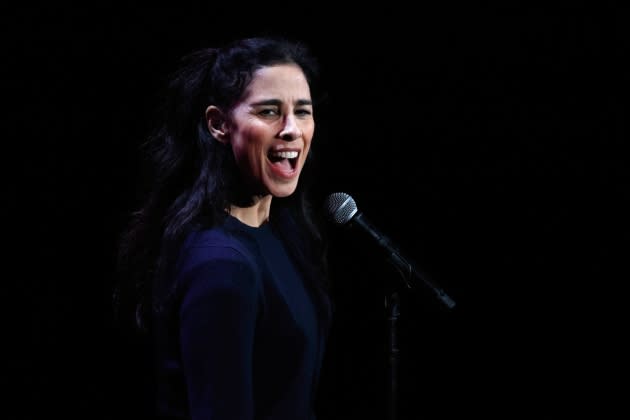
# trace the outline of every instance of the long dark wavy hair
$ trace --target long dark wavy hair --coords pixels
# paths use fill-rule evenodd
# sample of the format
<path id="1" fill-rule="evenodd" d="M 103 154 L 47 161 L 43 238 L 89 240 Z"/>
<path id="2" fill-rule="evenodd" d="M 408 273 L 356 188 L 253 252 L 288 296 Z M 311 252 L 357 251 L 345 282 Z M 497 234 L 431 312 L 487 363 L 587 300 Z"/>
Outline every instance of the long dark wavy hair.
<path id="1" fill-rule="evenodd" d="M 120 237 L 118 252 L 117 286 L 114 295 L 114 307 L 117 320 L 143 331 L 149 329 L 152 316 L 161 311 L 174 287 L 168 273 L 174 263 L 178 249 L 189 232 L 218 225 L 228 216 L 224 210 L 241 198 L 234 193 L 241 190 L 240 179 L 230 146 L 215 140 L 209 132 L 205 118 L 205 111 L 210 104 L 229 111 L 241 98 L 255 71 L 263 67 L 280 64 L 296 64 L 302 69 L 310 86 L 314 104 L 320 104 L 325 96 L 320 92 L 318 63 L 305 44 L 280 38 L 265 37 L 238 40 L 219 48 L 202 49 L 186 55 L 166 86 L 157 120 L 159 124 L 143 146 L 148 165 L 144 179 L 148 181 L 144 203 L 131 216 L 128 225 Z M 312 289 L 325 296 L 327 287 L 326 244 L 322 221 L 311 205 L 312 200 L 307 191 L 313 159 L 312 147 L 295 193 L 285 198 L 273 198 L 270 221 L 278 230 L 285 241 L 299 241 L 287 246 L 306 276 Z M 285 225 L 287 211 L 294 222 L 291 226 Z M 319 312 L 329 314 L 329 308 Z M 296 225 L 300 234 L 295 234 Z"/>

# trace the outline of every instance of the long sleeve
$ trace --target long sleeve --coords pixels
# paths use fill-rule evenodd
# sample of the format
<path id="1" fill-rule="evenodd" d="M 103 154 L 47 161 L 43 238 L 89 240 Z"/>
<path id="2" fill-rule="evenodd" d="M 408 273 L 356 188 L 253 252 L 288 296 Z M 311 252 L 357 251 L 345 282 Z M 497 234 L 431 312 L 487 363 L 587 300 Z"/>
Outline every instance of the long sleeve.
<path id="1" fill-rule="evenodd" d="M 234 218 L 228 218 L 223 226 L 191 233 L 180 250 L 174 273 L 172 294 L 166 298 L 164 308 L 155 318 L 157 385 L 157 410 L 159 418 L 189 420 L 251 420 L 260 419 L 279 420 L 314 419 L 313 400 L 321 358 L 323 339 L 315 305 L 300 273 L 284 246 L 268 223 L 256 228 L 247 226 Z"/>
<path id="2" fill-rule="evenodd" d="M 253 269 L 237 251 L 222 248 L 220 258 L 195 264 L 182 275 L 184 290 L 180 312 L 181 357 L 188 391 L 190 414 L 193 420 L 227 419 L 252 420 L 254 409 L 252 367 L 258 293 Z M 205 251 L 217 250 L 211 247 Z"/>

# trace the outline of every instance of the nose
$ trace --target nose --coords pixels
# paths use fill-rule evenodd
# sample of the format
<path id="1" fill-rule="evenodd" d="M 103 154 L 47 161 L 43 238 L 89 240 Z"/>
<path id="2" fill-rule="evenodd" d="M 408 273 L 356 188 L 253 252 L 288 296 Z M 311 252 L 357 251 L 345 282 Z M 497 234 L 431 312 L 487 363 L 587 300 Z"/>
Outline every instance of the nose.
<path id="1" fill-rule="evenodd" d="M 302 135 L 301 130 L 298 125 L 296 119 L 294 115 L 290 114 L 285 117 L 284 122 L 282 129 L 279 134 L 280 138 L 286 141 L 292 141 L 298 138 Z"/>

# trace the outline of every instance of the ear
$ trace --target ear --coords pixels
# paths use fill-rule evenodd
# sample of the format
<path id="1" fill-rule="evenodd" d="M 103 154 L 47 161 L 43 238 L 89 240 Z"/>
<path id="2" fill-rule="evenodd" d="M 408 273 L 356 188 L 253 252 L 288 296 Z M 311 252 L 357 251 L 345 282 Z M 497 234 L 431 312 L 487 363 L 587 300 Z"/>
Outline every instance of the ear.
<path id="1" fill-rule="evenodd" d="M 228 126 L 226 116 L 219 108 L 211 104 L 206 110 L 205 115 L 206 121 L 209 131 L 213 137 L 222 143 L 227 144 L 229 141 L 228 130 Z"/>

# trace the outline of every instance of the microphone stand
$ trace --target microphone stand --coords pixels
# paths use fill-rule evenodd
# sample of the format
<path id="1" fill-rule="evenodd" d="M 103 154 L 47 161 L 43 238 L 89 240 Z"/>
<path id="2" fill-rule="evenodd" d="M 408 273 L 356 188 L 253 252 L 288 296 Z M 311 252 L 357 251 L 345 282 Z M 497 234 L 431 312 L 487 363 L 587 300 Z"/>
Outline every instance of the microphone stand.
<path id="1" fill-rule="evenodd" d="M 390 263 L 396 268 L 403 282 L 407 289 L 413 289 L 419 280 L 434 293 L 440 302 L 450 310 L 455 306 L 455 301 L 439 286 L 435 283 L 410 260 L 394 247 L 388 238 L 375 230 L 370 223 L 366 221 L 362 213 L 360 213 L 352 219 L 353 223 L 360 225 L 365 231 L 371 235 L 386 252 Z M 395 290 L 388 293 L 385 298 L 385 302 L 388 330 L 388 361 L 387 378 L 388 382 L 387 415 L 387 420 L 397 420 L 398 410 L 398 374 L 399 358 L 397 322 L 400 316 L 400 302 L 398 292 Z"/>
<path id="2" fill-rule="evenodd" d="M 388 349 L 389 353 L 387 375 L 388 386 L 387 407 L 387 420 L 397 420 L 398 397 L 398 373 L 399 355 L 397 335 L 397 322 L 400 315 L 399 308 L 399 298 L 398 294 L 395 290 L 385 297 L 385 307 L 387 312 L 388 328 Z"/>
<path id="3" fill-rule="evenodd" d="M 430 279 L 409 259 L 400 252 L 390 241 L 387 237 L 376 230 L 366 219 L 364 215 L 356 210 L 355 205 L 352 219 L 350 225 L 357 225 L 370 235 L 387 254 L 389 262 L 397 269 L 407 289 L 412 289 L 420 282 L 426 287 L 433 292 L 440 302 L 450 310 L 455 306 L 455 301 L 439 286 Z M 397 420 L 398 408 L 398 375 L 399 355 L 397 331 L 397 324 L 400 314 L 400 302 L 398 293 L 394 290 L 385 296 L 385 306 L 387 314 L 388 336 L 388 361 L 387 378 L 388 382 L 387 411 L 387 420 Z M 347 196 L 346 201 L 351 197 Z"/>
<path id="4" fill-rule="evenodd" d="M 388 343 L 388 365 L 387 376 L 388 386 L 387 409 L 387 420 L 397 420 L 398 412 L 398 374 L 399 360 L 398 333 L 397 322 L 400 316 L 400 301 L 398 292 L 394 290 L 388 292 L 385 298 L 385 302 L 388 330 L 387 345 Z M 399 251 L 389 245 L 388 239 L 381 237 L 381 240 L 386 244 L 385 248 L 389 250 L 390 254 L 388 260 L 397 270 L 400 275 L 403 282 L 407 289 L 412 289 L 414 285 L 411 279 L 418 278 L 424 282 L 433 291 L 439 299 L 448 309 L 452 309 L 455 305 L 455 301 L 448 296 L 440 287 L 435 284 L 412 263 L 401 255 Z"/>

